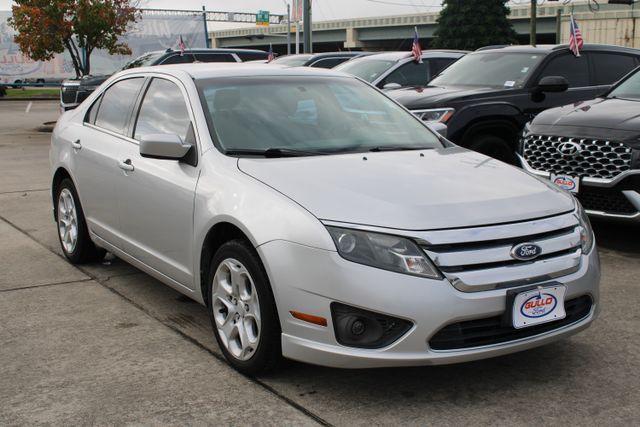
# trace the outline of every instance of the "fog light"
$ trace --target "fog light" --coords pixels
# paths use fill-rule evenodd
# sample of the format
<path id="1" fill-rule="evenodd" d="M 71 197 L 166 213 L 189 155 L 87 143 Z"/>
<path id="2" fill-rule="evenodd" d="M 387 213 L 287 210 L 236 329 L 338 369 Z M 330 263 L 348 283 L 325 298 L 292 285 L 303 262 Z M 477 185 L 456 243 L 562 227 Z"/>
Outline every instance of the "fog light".
<path id="1" fill-rule="evenodd" d="M 364 348 L 381 348 L 389 345 L 394 342 L 407 332 L 411 328 L 412 323 L 406 320 L 385 315 L 334 302 L 331 305 L 331 310 L 336 338 L 339 343 L 346 346 Z"/>

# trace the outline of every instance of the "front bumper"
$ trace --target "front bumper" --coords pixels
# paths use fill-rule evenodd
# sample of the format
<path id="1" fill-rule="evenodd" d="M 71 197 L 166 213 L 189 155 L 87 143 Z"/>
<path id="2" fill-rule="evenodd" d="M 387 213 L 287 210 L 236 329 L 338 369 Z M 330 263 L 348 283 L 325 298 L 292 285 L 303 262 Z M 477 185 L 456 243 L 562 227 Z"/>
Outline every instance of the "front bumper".
<path id="1" fill-rule="evenodd" d="M 585 177 L 580 180 L 580 191 L 576 197 L 580 200 L 587 213 L 592 217 L 609 219 L 640 224 L 640 170 L 634 169 L 622 173 L 611 180 Z M 549 172 L 533 169 L 519 153 L 519 159 L 524 169 L 531 174 L 547 179 L 551 178 Z"/>
<path id="2" fill-rule="evenodd" d="M 430 365 L 456 363 L 492 357 L 532 348 L 572 335 L 589 326 L 596 316 L 599 308 L 598 288 L 600 277 L 599 261 L 596 249 L 583 258 L 578 271 L 555 280 L 567 286 L 566 300 L 588 294 L 592 299 L 593 305 L 588 315 L 575 323 L 531 337 L 499 344 L 453 350 L 437 351 L 429 347 L 429 339 L 446 325 L 465 320 L 480 319 L 503 314 L 506 309 L 506 289 L 467 293 L 457 290 L 446 280 L 432 280 L 390 272 L 349 262 L 340 257 L 336 252 L 317 249 L 284 241 L 272 241 L 257 248 L 266 268 L 276 297 L 282 330 L 282 349 L 284 357 L 319 365 L 344 368 L 362 368 Z M 333 301 L 409 320 L 413 323 L 413 327 L 399 339 L 388 346 L 380 349 L 363 349 L 338 345 L 332 324 L 330 305 Z M 293 310 L 323 317 L 329 321 L 325 327 L 298 320 L 289 313 Z"/>

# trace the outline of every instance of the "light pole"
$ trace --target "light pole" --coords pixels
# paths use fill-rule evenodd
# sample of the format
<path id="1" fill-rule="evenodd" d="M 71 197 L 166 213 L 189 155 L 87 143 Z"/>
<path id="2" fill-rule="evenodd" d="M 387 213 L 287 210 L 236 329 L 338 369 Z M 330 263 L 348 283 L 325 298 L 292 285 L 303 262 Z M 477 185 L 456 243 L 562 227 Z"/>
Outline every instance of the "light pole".
<path id="1" fill-rule="evenodd" d="M 303 23 L 304 27 L 303 31 L 304 43 L 304 53 L 313 53 L 312 44 L 312 21 L 311 0 L 303 0 Z"/>
<path id="2" fill-rule="evenodd" d="M 537 8 L 537 0 L 531 0 L 531 9 L 530 13 L 531 17 L 530 22 L 530 44 L 535 47 L 536 45 L 536 30 Z"/>
<path id="3" fill-rule="evenodd" d="M 286 2 L 287 10 L 287 55 L 291 55 L 291 15 L 290 4 Z"/>

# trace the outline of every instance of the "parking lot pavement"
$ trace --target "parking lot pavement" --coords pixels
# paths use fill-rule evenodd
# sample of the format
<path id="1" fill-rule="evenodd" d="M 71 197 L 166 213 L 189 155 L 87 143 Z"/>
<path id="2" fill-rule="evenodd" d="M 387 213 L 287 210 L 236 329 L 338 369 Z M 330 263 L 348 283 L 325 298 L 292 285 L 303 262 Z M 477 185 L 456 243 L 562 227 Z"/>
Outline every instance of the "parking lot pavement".
<path id="1" fill-rule="evenodd" d="M 549 423 L 632 425 L 640 423 L 640 333 L 640 316 L 636 308 L 640 303 L 640 229 L 597 222 L 597 237 L 601 247 L 603 271 L 601 316 L 592 328 L 568 340 L 526 352 L 474 363 L 439 367 L 346 371 L 291 362 L 282 371 L 252 380 L 237 374 L 221 361 L 221 354 L 214 341 L 205 309 L 119 260 L 75 268 L 62 260 L 51 216 L 50 195 L 46 192 L 48 136 L 28 131 L 38 124 L 31 123 L 13 133 L 0 130 L 0 171 L 12 170 L 10 182 L 0 175 L 0 250 L 2 265 L 0 296 L 0 424 L 41 422 L 110 423 L 136 422 L 147 423 L 205 422 L 295 424 L 318 422 L 339 425 L 389 424 L 514 425 Z M 20 152 L 26 152 L 32 164 L 29 168 L 13 168 L 5 159 L 21 159 Z M 11 291 L 32 282 L 40 286 Z"/>

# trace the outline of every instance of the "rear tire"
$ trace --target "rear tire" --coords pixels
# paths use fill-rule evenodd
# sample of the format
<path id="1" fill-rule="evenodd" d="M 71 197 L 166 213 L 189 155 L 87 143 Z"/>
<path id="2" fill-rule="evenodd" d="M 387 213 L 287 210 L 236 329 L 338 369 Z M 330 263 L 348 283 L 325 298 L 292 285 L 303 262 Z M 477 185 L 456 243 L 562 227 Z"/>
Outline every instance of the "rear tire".
<path id="1" fill-rule="evenodd" d="M 517 165 L 515 152 L 508 142 L 502 138 L 494 135 L 481 135 L 473 138 L 469 148 L 473 150 L 512 165 Z"/>
<path id="2" fill-rule="evenodd" d="M 233 240 L 222 245 L 213 256 L 209 273 L 207 277 L 208 283 L 207 306 L 215 338 L 228 362 L 237 370 L 247 375 L 254 375 L 273 370 L 278 367 L 282 359 L 281 342 L 281 331 L 275 301 L 267 275 L 261 262 L 253 247 L 243 240 Z"/>
<path id="3" fill-rule="evenodd" d="M 56 219 L 59 239 L 63 253 L 68 260 L 75 265 L 98 260 L 104 257 L 106 250 L 96 247 L 90 238 L 83 211 L 75 187 L 70 179 L 66 178 L 61 181 L 57 189 L 54 201 L 54 207 L 56 211 Z"/>

